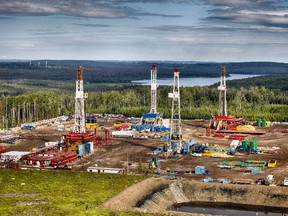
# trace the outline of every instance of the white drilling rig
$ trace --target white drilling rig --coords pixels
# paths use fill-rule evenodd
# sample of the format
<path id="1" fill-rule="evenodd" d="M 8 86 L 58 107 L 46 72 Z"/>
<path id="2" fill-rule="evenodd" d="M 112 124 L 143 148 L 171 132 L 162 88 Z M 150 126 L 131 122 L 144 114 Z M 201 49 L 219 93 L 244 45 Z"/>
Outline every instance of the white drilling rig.
<path id="1" fill-rule="evenodd" d="M 75 119 L 73 132 L 76 133 L 86 133 L 86 129 L 85 125 L 86 121 L 85 108 L 85 99 L 87 98 L 87 94 L 84 94 L 83 79 L 83 70 L 82 66 L 78 66 L 76 70 L 76 85 L 75 104 Z"/>
<path id="2" fill-rule="evenodd" d="M 170 148 L 174 148 L 173 144 L 177 144 L 177 153 L 181 153 L 180 152 L 182 148 L 182 129 L 181 118 L 180 97 L 179 78 L 179 70 L 176 68 L 174 68 L 174 76 L 173 89 L 173 93 L 169 93 L 167 97 L 172 98 L 172 106 L 170 128 L 170 140 L 169 142 Z"/>
<path id="3" fill-rule="evenodd" d="M 152 65 L 151 74 L 151 106 L 150 113 L 157 113 L 157 69 L 156 64 L 154 64 Z"/>
<path id="4" fill-rule="evenodd" d="M 220 86 L 218 86 L 219 94 L 219 104 L 218 115 L 221 116 L 227 116 L 227 109 L 226 92 L 226 67 L 223 65 L 221 65 L 221 69 L 220 76 L 221 74 L 220 82 Z"/>

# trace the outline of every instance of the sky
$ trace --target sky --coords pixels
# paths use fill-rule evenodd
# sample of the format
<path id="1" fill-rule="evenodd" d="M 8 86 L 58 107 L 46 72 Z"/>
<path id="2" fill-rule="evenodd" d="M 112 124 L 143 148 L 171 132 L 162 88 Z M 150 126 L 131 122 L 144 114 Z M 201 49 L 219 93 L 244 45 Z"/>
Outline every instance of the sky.
<path id="1" fill-rule="evenodd" d="M 0 59 L 25 59 L 29 60 L 48 59 L 96 60 L 167 61 L 242 62 L 247 61 L 288 62 L 288 0 L 282 0 L 133 0 L 19 0 L 0 0 Z"/>

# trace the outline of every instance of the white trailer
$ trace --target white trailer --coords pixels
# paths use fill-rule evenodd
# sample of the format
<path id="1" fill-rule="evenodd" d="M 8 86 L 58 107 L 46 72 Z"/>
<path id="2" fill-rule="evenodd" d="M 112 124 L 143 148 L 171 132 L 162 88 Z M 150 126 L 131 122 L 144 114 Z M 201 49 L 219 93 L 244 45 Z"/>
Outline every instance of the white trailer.
<path id="1" fill-rule="evenodd" d="M 2 153 L 1 156 L 1 161 L 5 162 L 12 161 L 16 162 L 20 160 L 22 157 L 22 156 L 26 155 L 31 154 L 31 152 L 17 151 L 9 151 L 11 152 Z"/>
<path id="2" fill-rule="evenodd" d="M 87 170 L 87 172 L 105 173 L 112 174 L 122 174 L 123 172 L 123 168 L 113 168 L 101 167 L 91 166 L 93 167 L 88 167 Z"/>
<path id="3" fill-rule="evenodd" d="M 119 138 L 133 138 L 134 136 L 134 131 L 125 131 L 121 130 L 123 131 L 113 131 L 112 133 L 112 137 Z"/>

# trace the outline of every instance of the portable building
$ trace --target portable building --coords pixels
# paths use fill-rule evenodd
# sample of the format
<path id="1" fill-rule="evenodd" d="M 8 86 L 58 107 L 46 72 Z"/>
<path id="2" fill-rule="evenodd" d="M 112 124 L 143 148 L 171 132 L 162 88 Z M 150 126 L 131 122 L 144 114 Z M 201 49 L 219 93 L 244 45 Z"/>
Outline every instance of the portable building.
<path id="1" fill-rule="evenodd" d="M 112 168 L 98 167 L 92 166 L 87 168 L 87 172 L 93 172 L 100 173 L 119 174 L 123 173 L 123 169 L 121 168 Z"/>
<path id="2" fill-rule="evenodd" d="M 1 156 L 1 160 L 4 161 L 12 161 L 16 162 L 20 160 L 23 156 L 31 154 L 31 152 L 19 151 L 8 151 L 10 152 L 2 153 Z"/>

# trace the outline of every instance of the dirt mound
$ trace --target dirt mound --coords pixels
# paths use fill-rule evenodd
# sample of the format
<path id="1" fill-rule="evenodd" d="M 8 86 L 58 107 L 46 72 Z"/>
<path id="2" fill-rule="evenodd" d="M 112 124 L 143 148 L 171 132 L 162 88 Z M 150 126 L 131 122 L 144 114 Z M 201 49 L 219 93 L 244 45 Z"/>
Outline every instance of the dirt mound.
<path id="1" fill-rule="evenodd" d="M 238 185 L 213 183 L 205 183 L 183 180 L 164 180 L 157 178 L 150 178 L 128 188 L 116 196 L 104 203 L 101 207 L 110 208 L 117 210 L 141 211 L 155 213 L 166 213 L 174 215 L 179 213 L 168 211 L 166 210 L 169 209 L 174 205 L 186 203 L 215 203 L 231 205 L 243 205 L 261 208 L 261 207 L 282 208 L 288 210 L 288 188 L 267 186 Z M 183 216 L 183 212 L 178 214 Z M 192 213 L 188 215 L 193 215 Z"/>

